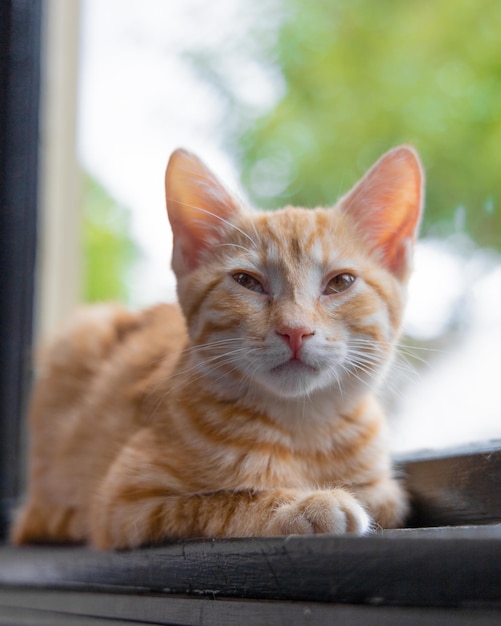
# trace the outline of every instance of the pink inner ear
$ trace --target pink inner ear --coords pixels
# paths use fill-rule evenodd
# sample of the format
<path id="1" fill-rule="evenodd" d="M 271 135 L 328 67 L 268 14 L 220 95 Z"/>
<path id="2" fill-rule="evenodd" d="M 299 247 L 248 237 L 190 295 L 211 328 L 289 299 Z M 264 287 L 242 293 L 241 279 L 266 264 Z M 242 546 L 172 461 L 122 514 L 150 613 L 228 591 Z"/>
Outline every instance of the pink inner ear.
<path id="1" fill-rule="evenodd" d="M 194 155 L 184 150 L 176 150 L 170 158 L 165 175 L 165 183 L 167 210 L 174 237 L 173 268 L 176 273 L 189 271 L 197 267 L 203 251 L 210 247 L 218 238 L 223 230 L 228 219 L 238 210 L 238 206 L 230 194 L 209 169 Z"/>
<path id="2" fill-rule="evenodd" d="M 352 216 L 372 249 L 378 251 L 385 266 L 397 276 L 403 277 L 408 270 L 409 255 L 416 237 L 421 215 L 423 194 L 423 172 L 418 156 L 412 148 L 403 146 L 391 151 L 382 157 L 346 197 L 341 202 L 342 208 Z"/>

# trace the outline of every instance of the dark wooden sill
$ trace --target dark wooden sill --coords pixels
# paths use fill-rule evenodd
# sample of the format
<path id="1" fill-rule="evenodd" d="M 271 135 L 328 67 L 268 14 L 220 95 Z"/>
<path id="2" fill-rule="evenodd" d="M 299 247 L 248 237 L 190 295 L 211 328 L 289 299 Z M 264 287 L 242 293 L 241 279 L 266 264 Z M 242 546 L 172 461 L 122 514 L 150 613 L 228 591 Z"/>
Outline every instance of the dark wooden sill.
<path id="1" fill-rule="evenodd" d="M 440 523 L 453 525 L 385 531 L 365 537 L 295 536 L 285 538 L 185 541 L 130 552 L 98 553 L 83 547 L 0 547 L 0 624 L 223 624 L 318 624 L 463 624 L 501 624 L 501 447 L 492 443 L 488 447 L 464 448 L 440 456 L 429 452 L 400 462 L 415 501 L 414 523 L 420 520 L 428 526 Z"/>
<path id="2" fill-rule="evenodd" d="M 395 462 L 403 475 L 412 497 L 412 515 L 407 525 L 415 528 L 432 526 L 494 524 L 501 522 L 501 439 L 439 451 L 422 451 L 396 458 Z"/>
<path id="3" fill-rule="evenodd" d="M 282 616 L 284 623 L 328 624 L 334 617 L 344 623 L 396 623 L 433 624 L 440 616 L 455 620 L 447 623 L 499 623 L 501 606 L 501 525 L 404 530 L 389 531 L 367 537 L 297 536 L 285 538 L 188 541 L 130 552 L 97 553 L 82 547 L 38 547 L 19 549 L 4 546 L 0 551 L 0 623 L 45 623 L 36 620 L 44 616 L 50 623 L 72 624 L 74 619 L 102 618 L 164 624 L 236 624 L 277 623 L 277 616 Z M 1 621 L 16 616 L 20 619 L 27 612 L 28 621 Z"/>

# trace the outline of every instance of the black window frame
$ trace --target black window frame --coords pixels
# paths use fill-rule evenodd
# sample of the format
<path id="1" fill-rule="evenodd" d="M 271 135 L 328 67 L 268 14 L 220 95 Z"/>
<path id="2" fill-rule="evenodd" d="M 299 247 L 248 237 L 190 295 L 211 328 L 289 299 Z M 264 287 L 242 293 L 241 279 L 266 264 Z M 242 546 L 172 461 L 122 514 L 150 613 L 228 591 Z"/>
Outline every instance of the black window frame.
<path id="1" fill-rule="evenodd" d="M 0 533 L 5 533 L 10 510 L 18 497 L 21 487 L 21 455 L 22 422 L 30 381 L 32 353 L 32 325 L 34 300 L 38 189 L 38 164 L 42 3 L 38 0 L 3 0 L 0 4 Z"/>

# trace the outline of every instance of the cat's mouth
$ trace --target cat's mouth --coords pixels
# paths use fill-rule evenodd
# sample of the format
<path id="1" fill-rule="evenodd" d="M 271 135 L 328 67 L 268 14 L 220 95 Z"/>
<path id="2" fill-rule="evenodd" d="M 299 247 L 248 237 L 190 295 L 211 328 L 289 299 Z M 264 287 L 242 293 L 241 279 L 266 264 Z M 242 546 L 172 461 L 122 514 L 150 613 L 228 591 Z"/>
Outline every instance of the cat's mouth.
<path id="1" fill-rule="evenodd" d="M 271 369 L 271 373 L 288 373 L 292 372 L 305 373 L 316 373 L 318 370 L 312 366 L 306 363 L 299 358 L 291 358 L 291 359 Z"/>

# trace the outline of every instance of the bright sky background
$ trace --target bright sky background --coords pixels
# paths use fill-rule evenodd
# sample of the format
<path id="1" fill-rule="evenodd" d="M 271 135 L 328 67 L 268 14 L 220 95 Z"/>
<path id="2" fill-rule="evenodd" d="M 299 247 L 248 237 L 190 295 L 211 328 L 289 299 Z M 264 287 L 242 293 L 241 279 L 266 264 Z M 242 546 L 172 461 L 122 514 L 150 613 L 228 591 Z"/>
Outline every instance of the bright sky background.
<path id="1" fill-rule="evenodd" d="M 132 210 L 134 234 L 147 258 L 131 286 L 132 300 L 137 306 L 167 298 L 174 299 L 174 278 L 170 271 L 171 236 L 166 216 L 163 179 L 168 157 L 175 148 L 184 147 L 198 154 L 234 190 L 243 195 L 234 165 L 221 148 L 218 130 L 224 122 L 224 110 L 214 92 L 197 77 L 190 63 L 183 59 L 183 54 L 217 46 L 218 40 L 227 47 L 243 38 L 255 19 L 252 0 L 221 0 L 209 3 L 203 0 L 82 0 L 82 50 L 79 140 L 80 156 L 86 169 L 98 179 L 115 199 Z M 237 53 L 227 69 L 227 79 L 237 85 L 242 95 L 255 106 L 271 106 L 282 85 L 270 80 L 265 70 L 260 68 L 244 50 L 237 47 Z"/>
<path id="2" fill-rule="evenodd" d="M 224 123 L 224 110 L 214 92 L 196 76 L 190 65 L 182 57 L 182 53 L 233 43 L 232 53 L 227 60 L 227 79 L 241 91 L 241 97 L 258 109 L 272 106 L 284 89 L 279 75 L 259 65 L 245 46 L 238 47 L 255 20 L 254 0 L 147 0 L 82 0 L 82 57 L 79 108 L 79 150 L 82 163 L 118 202 L 131 209 L 133 232 L 145 256 L 131 284 L 132 302 L 138 306 L 175 298 L 174 279 L 170 269 L 171 238 L 164 206 L 163 176 L 169 155 L 179 145 L 198 153 L 227 184 L 242 195 L 235 166 L 222 148 L 219 133 Z M 474 254 L 465 245 L 462 252 L 445 242 L 424 242 L 417 247 L 415 275 L 411 281 L 406 329 L 417 338 L 428 339 L 438 335 L 449 320 L 452 306 L 463 316 L 465 335 L 443 353 L 422 353 L 431 366 L 421 374 L 408 374 L 412 383 L 403 390 L 398 419 L 394 420 L 395 448 L 402 450 L 462 443 L 474 439 L 501 438 L 501 413 L 498 387 L 501 373 L 498 356 L 501 346 L 501 266 L 498 259 L 484 254 Z"/>

